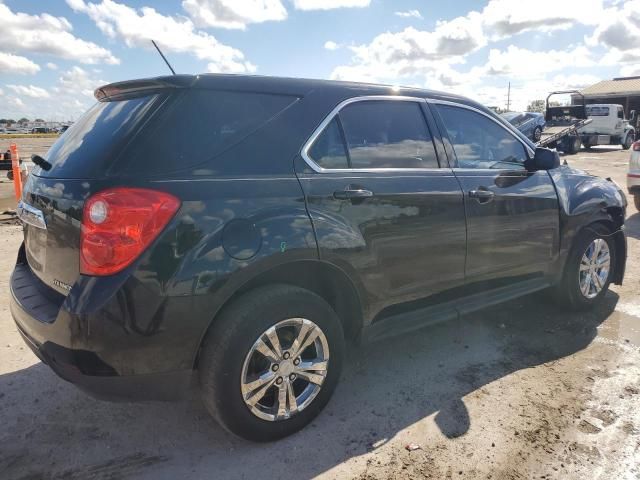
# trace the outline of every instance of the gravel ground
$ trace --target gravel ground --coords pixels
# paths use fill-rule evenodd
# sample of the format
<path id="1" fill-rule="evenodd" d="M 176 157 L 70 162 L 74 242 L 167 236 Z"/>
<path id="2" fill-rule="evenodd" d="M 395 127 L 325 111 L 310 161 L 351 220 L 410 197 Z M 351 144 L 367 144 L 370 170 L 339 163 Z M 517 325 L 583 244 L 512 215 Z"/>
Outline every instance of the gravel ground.
<path id="1" fill-rule="evenodd" d="M 0 226 L 0 300 L 0 477 L 10 479 L 50 479 L 299 478 L 356 478 L 360 479 L 417 478 L 448 479 L 640 479 L 640 297 L 640 216 L 631 205 L 628 212 L 629 257 L 625 285 L 613 288 L 599 310 L 583 314 L 566 314 L 547 302 L 543 295 L 533 295 L 462 319 L 350 352 L 341 383 L 326 410 L 305 431 L 272 444 L 252 444 L 230 436 L 209 419 L 195 392 L 182 403 L 107 403 L 90 398 L 58 378 L 31 353 L 18 336 L 8 309 L 8 279 L 22 235 L 19 226 Z M 624 184 L 628 152 L 601 148 L 566 158 L 572 164 Z M 11 193 L 11 185 L 0 181 L 0 196 Z M 406 445 L 415 444 L 420 448 L 408 452 Z"/>

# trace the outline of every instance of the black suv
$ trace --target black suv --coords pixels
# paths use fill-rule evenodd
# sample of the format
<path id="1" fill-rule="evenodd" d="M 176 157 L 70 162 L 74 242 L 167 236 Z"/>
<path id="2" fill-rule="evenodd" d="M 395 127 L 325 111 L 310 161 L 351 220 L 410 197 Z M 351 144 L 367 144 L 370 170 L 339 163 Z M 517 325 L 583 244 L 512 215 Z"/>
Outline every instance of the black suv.
<path id="1" fill-rule="evenodd" d="M 11 280 L 11 312 L 28 346 L 61 377 L 98 396 L 150 399 L 172 398 L 188 390 L 192 377 L 198 378 L 206 407 L 225 428 L 242 437 L 262 441 L 283 437 L 307 425 L 327 403 L 337 383 L 347 345 L 406 332 L 545 288 L 571 308 L 589 308 L 602 299 L 610 283 L 623 282 L 627 246 L 623 230 L 626 200 L 616 184 L 561 165 L 556 152 L 537 148 L 512 126 L 481 105 L 461 97 L 424 90 L 328 81 L 224 75 L 182 75 L 110 84 L 95 91 L 98 102 L 54 144 L 27 180 L 18 213 L 24 224 L 24 239 Z"/>

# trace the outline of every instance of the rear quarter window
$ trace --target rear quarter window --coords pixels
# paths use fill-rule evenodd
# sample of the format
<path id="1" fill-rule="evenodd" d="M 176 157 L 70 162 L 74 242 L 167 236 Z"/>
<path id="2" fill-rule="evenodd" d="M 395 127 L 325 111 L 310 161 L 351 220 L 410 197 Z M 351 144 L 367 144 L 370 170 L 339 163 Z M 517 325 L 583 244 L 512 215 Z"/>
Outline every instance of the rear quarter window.
<path id="1" fill-rule="evenodd" d="M 260 93 L 205 90 L 194 89 L 181 92 L 168 99 L 166 105 L 155 114 L 142 131 L 130 144 L 121 155 L 124 170 L 128 173 L 153 173 L 173 171 L 193 167 L 207 162 L 239 142 L 264 125 L 298 99 L 298 97 Z"/>

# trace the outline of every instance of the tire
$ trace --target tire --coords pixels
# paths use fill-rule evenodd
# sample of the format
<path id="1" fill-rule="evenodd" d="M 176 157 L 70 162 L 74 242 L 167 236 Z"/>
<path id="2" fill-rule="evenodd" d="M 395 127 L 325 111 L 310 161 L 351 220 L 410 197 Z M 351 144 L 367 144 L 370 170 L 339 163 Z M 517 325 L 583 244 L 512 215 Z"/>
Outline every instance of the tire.
<path id="1" fill-rule="evenodd" d="M 622 148 L 625 150 L 631 149 L 630 148 L 633 143 L 634 139 L 634 134 L 630 133 L 627 133 L 624 141 L 622 144 Z"/>
<path id="2" fill-rule="evenodd" d="M 247 440 L 262 442 L 283 438 L 301 429 L 314 419 L 328 402 L 337 384 L 341 371 L 345 346 L 341 322 L 329 304 L 313 292 L 289 285 L 270 285 L 253 290 L 243 295 L 223 310 L 205 337 L 198 368 L 203 402 L 210 413 L 228 431 Z M 296 393 L 306 383 L 312 390 L 316 385 L 305 379 L 299 370 L 292 370 L 294 362 L 304 358 L 304 354 L 297 358 L 287 357 L 286 350 L 274 363 L 256 349 L 256 345 L 266 345 L 259 342 L 272 327 L 289 322 L 302 321 L 306 319 L 319 328 L 324 337 L 318 336 L 314 342 L 327 341 L 319 347 L 313 344 L 314 355 L 318 356 L 320 350 L 328 357 L 325 377 L 315 395 L 306 397 L 308 401 L 297 413 L 292 410 L 290 417 L 277 419 L 278 392 L 290 384 L 297 401 L 305 395 Z M 242 383 L 253 361 L 267 366 L 259 369 L 258 380 L 268 375 L 272 380 L 254 407 L 245 402 L 242 385 L 248 385 L 251 380 Z M 282 347 L 294 352 L 295 348 L 281 333 L 294 332 L 290 338 L 295 337 L 296 326 L 285 326 L 277 331 Z M 260 401 L 272 400 L 276 419 L 259 418 L 270 415 Z M 283 375 L 273 369 L 277 362 Z M 291 405 L 287 398 L 283 398 L 285 407 Z M 290 383 L 291 374 L 299 377 Z M 279 377 L 281 383 L 279 388 L 275 383 Z M 253 387 L 250 392 L 258 392 L 259 388 Z M 267 346 L 273 354 L 275 348 Z"/>
<path id="3" fill-rule="evenodd" d="M 570 155 L 576 154 L 580 150 L 581 144 L 580 137 L 576 136 L 571 136 L 566 139 L 563 143 L 565 147 L 564 153 Z"/>
<path id="4" fill-rule="evenodd" d="M 540 126 L 536 126 L 534 129 L 532 136 L 532 140 L 536 143 L 540 141 L 542 133 L 542 129 Z"/>
<path id="5" fill-rule="evenodd" d="M 634 203 L 637 210 L 640 211 L 640 195 L 635 195 L 634 198 Z"/>
<path id="6" fill-rule="evenodd" d="M 561 281 L 554 289 L 554 296 L 558 303 L 571 310 L 580 311 L 592 308 L 602 301 L 609 287 L 616 263 L 615 243 L 608 229 L 602 224 L 595 223 L 584 228 L 578 233 L 566 262 L 563 276 Z M 585 295 L 581 289 L 581 277 L 588 274 L 579 272 L 583 260 L 583 256 L 587 256 L 592 243 L 599 240 L 603 241 L 606 245 L 609 253 L 609 266 L 606 278 L 597 292 L 589 290 L 589 296 Z"/>

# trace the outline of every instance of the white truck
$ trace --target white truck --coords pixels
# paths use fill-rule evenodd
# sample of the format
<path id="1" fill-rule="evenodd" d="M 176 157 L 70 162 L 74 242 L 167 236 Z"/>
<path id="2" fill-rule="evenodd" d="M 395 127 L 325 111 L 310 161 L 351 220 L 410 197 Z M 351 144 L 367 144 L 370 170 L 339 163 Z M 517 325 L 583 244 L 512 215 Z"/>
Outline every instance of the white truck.
<path id="1" fill-rule="evenodd" d="M 587 149 L 592 146 L 601 145 L 621 145 L 626 150 L 630 148 L 634 141 L 635 137 L 635 130 L 634 128 L 636 112 L 632 111 L 630 114 L 631 120 L 626 120 L 622 105 L 612 104 L 590 104 L 585 106 L 587 117 L 593 121 L 577 130 L 582 144 Z"/>

